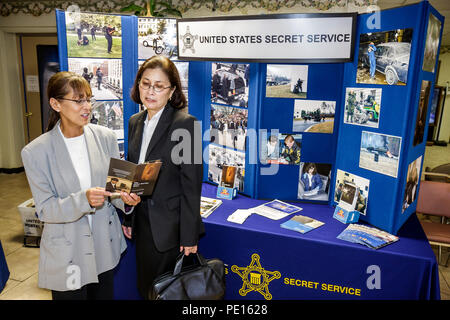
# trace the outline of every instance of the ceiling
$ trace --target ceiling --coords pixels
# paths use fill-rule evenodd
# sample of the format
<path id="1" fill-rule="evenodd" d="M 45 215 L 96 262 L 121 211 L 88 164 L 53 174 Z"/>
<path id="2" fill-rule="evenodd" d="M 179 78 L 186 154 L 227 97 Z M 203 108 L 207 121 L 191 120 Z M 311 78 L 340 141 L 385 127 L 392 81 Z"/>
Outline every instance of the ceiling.
<path id="1" fill-rule="evenodd" d="M 450 0 L 429 0 L 429 2 L 439 13 L 445 17 L 444 27 L 443 31 L 442 40 L 441 46 L 450 46 Z M 420 2 L 419 0 L 378 0 L 377 4 L 382 10 L 391 8 L 396 7 L 403 6 Z"/>

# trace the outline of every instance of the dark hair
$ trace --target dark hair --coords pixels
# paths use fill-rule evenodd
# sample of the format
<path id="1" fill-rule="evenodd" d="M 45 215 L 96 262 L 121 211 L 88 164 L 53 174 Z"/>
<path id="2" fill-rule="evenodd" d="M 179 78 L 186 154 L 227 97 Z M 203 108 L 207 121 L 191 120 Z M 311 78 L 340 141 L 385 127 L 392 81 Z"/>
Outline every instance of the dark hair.
<path id="1" fill-rule="evenodd" d="M 136 76 L 133 86 L 131 90 L 131 99 L 135 102 L 141 105 L 143 104 L 140 98 L 139 85 L 142 75 L 146 69 L 155 69 L 159 68 L 165 73 L 169 80 L 171 87 L 176 89 L 175 90 L 170 100 L 170 105 L 177 109 L 183 109 L 186 105 L 186 98 L 182 91 L 181 83 L 178 71 L 175 65 L 171 60 L 164 56 L 153 56 L 145 61 L 139 69 Z"/>
<path id="2" fill-rule="evenodd" d="M 316 163 L 308 163 L 305 167 L 304 172 L 308 173 L 309 171 L 309 169 L 313 168 L 314 170 L 312 174 L 314 175 L 317 174 L 317 168 L 315 164 Z"/>
<path id="3" fill-rule="evenodd" d="M 92 96 L 92 92 L 91 88 L 89 84 L 85 78 L 72 72 L 63 71 L 54 74 L 49 80 L 47 90 L 47 96 L 49 100 L 52 98 L 58 99 L 63 97 L 70 92 L 70 89 L 73 89 L 74 95 L 80 98 Z M 47 126 L 46 131 L 50 131 L 56 124 L 60 118 L 60 114 L 50 107 L 50 111 L 49 120 Z"/>

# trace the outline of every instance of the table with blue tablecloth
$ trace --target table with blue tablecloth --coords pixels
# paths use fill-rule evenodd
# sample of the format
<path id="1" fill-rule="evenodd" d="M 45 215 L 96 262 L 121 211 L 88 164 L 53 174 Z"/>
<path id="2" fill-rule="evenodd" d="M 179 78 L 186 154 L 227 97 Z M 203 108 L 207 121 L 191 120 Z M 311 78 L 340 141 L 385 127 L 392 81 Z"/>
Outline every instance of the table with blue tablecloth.
<path id="1" fill-rule="evenodd" d="M 10 273 L 7 265 L 1 242 L 0 243 L 0 293 L 3 290 L 9 278 Z"/>
<path id="2" fill-rule="evenodd" d="M 293 203 L 304 209 L 297 213 L 326 223 L 307 233 L 303 234 L 280 227 L 283 222 L 289 220 L 291 216 L 278 220 L 273 220 L 254 214 L 250 215 L 242 225 L 228 222 L 227 217 L 236 210 L 255 207 L 268 201 L 249 198 L 239 194 L 234 200 L 223 200 L 223 204 L 204 220 L 206 232 L 199 242 L 199 250 L 205 258 L 220 258 L 226 265 L 226 282 L 227 286 L 226 299 L 278 300 L 283 299 L 440 299 L 438 268 L 435 256 L 424 234 L 416 215 L 412 215 L 399 231 L 399 241 L 376 250 L 357 244 L 335 238 L 348 226 L 331 217 L 335 209 L 327 205 L 308 203 Z M 115 299 L 139 299 L 136 287 L 135 252 L 133 242 L 128 241 L 128 248 L 115 272 Z M 202 191 L 202 196 L 215 198 L 217 186 L 204 183 Z"/>

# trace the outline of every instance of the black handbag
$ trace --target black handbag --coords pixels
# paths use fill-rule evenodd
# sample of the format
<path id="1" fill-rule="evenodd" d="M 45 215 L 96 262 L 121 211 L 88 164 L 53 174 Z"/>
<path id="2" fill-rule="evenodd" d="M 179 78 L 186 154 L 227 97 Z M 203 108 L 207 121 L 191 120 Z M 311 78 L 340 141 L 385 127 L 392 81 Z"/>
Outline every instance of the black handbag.
<path id="1" fill-rule="evenodd" d="M 185 258 L 184 251 L 177 258 L 175 267 L 173 272 L 168 272 L 156 278 L 153 283 L 149 291 L 149 300 L 219 300 L 223 299 L 225 292 L 225 272 L 224 263 L 220 260 L 216 258 L 212 259 L 206 259 L 199 253 L 194 254 L 198 263 L 193 263 L 187 266 L 183 266 L 183 262 Z"/>

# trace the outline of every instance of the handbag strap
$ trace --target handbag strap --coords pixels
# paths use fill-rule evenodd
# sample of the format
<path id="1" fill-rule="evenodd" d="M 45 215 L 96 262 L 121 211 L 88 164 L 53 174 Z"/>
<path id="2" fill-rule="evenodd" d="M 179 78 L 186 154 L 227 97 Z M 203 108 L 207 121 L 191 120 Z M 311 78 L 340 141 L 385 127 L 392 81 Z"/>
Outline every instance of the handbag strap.
<path id="1" fill-rule="evenodd" d="M 184 256 L 185 258 L 184 249 L 177 258 L 174 270 L 173 275 L 176 275 L 180 273 L 182 269 L 183 266 Z M 203 266 L 207 265 L 207 263 L 205 259 L 201 254 L 197 252 L 195 255 L 200 265 Z"/>

